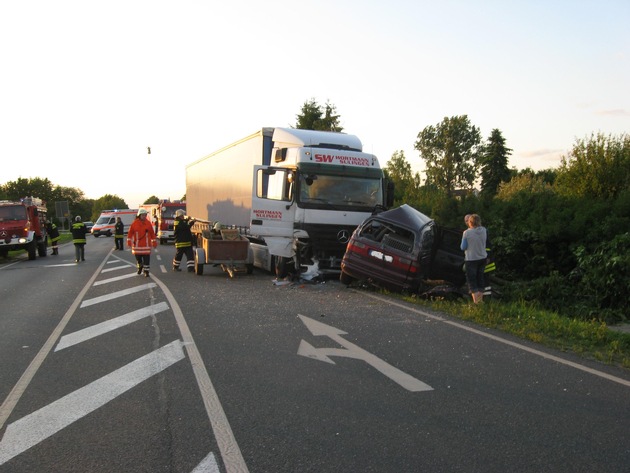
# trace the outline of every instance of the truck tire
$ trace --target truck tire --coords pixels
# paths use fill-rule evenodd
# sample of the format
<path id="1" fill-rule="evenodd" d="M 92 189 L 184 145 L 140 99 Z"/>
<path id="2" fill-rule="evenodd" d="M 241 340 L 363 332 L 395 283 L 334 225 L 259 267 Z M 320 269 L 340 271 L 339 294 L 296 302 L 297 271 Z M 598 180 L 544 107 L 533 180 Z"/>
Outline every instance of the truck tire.
<path id="1" fill-rule="evenodd" d="M 27 247 L 28 259 L 30 260 L 34 260 L 36 259 L 37 249 L 37 245 L 35 240 L 34 240 L 29 243 Z"/>
<path id="2" fill-rule="evenodd" d="M 38 248 L 38 253 L 39 257 L 43 257 L 47 256 L 47 243 L 44 239 L 44 241 L 39 242 L 37 246 Z"/>
<path id="3" fill-rule="evenodd" d="M 246 274 L 250 275 L 251 274 L 253 273 L 254 265 L 250 263 L 248 264 L 246 264 Z"/>
<path id="4" fill-rule="evenodd" d="M 195 252 L 195 273 L 198 275 L 203 275 L 203 268 L 205 261 L 205 252 L 202 248 L 197 248 Z"/>
<path id="5" fill-rule="evenodd" d="M 286 277 L 288 273 L 287 266 L 287 262 L 288 258 L 286 258 L 279 256 L 274 256 L 274 262 L 276 278 L 281 279 Z"/>

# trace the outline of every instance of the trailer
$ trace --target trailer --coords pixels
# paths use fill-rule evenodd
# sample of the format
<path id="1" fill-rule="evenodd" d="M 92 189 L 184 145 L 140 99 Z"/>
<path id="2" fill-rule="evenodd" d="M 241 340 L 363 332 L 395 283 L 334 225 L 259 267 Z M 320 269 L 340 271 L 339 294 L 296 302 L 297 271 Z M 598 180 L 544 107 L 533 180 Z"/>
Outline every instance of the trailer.
<path id="1" fill-rule="evenodd" d="M 211 222 L 195 222 L 195 228 L 200 236 L 195 253 L 195 273 L 202 276 L 204 272 L 204 265 L 220 266 L 232 279 L 237 273 L 244 272 L 247 274 L 251 274 L 253 270 L 253 258 L 251 252 L 250 243 L 248 239 L 240 234 L 239 229 L 222 229 L 218 232 L 212 231 Z"/>

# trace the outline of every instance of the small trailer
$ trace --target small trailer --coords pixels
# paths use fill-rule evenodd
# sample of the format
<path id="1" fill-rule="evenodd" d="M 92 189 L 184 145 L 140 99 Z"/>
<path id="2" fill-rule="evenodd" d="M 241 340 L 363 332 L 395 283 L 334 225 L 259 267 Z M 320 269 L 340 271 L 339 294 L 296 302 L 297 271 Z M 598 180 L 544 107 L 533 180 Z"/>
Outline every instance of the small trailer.
<path id="1" fill-rule="evenodd" d="M 208 265 L 219 266 L 232 277 L 241 272 L 245 272 L 250 275 L 253 270 L 253 257 L 248 239 L 240 234 L 237 229 L 221 229 L 219 233 L 211 230 L 210 222 L 198 220 L 195 224 L 197 228 L 198 239 L 195 254 L 195 274 L 202 275 L 204 271 L 204 265 Z"/>

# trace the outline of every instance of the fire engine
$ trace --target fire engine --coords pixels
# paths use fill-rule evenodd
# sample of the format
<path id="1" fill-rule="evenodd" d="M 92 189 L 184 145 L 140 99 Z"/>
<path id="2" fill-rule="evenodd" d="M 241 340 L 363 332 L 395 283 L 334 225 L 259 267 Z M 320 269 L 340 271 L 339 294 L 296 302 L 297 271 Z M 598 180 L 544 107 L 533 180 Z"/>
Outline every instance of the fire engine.
<path id="1" fill-rule="evenodd" d="M 0 201 L 0 256 L 6 257 L 10 251 L 23 249 L 27 251 L 29 260 L 35 260 L 38 253 L 42 258 L 47 255 L 47 235 L 45 225 L 47 210 L 43 201 L 38 198 L 26 197 L 17 202 L 13 201 Z"/>
<path id="2" fill-rule="evenodd" d="M 177 200 L 172 201 L 167 199 L 163 199 L 157 204 L 146 204 L 140 205 L 140 208 L 144 208 L 150 216 L 150 218 L 155 227 L 155 232 L 160 244 L 165 244 L 166 242 L 174 240 L 174 226 L 175 212 L 179 209 L 186 211 L 186 202 Z"/>

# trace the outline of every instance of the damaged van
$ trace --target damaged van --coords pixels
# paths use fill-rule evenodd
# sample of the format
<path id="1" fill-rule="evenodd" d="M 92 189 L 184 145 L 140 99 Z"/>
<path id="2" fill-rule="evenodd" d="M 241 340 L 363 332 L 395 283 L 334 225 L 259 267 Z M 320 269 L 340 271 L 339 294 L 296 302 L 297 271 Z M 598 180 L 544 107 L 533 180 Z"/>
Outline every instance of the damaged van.
<path id="1" fill-rule="evenodd" d="M 348 243 L 341 265 L 340 281 L 347 285 L 356 280 L 365 282 L 394 291 L 402 291 L 415 293 L 424 290 L 437 282 L 444 282 L 460 288 L 465 282 L 464 263 L 464 252 L 460 249 L 461 231 L 440 227 L 434 220 L 406 204 L 397 208 L 379 213 L 368 218 L 355 230 Z"/>

